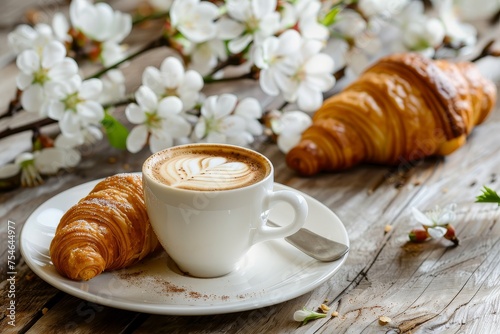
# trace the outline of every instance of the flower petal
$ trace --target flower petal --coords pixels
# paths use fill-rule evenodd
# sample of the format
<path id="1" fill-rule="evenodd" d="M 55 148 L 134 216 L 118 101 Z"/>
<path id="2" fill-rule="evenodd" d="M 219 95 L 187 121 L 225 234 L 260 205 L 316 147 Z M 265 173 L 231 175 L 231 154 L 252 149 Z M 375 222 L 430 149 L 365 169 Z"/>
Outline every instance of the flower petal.
<path id="1" fill-rule="evenodd" d="M 415 219 L 420 223 L 425 226 L 433 226 L 434 224 L 427 216 L 416 208 L 414 207 L 412 207 L 412 212 Z"/>
<path id="2" fill-rule="evenodd" d="M 37 53 L 33 50 L 25 50 L 18 55 L 16 62 L 16 64 L 20 71 L 21 71 L 29 75 L 39 70 L 40 66 L 40 58 Z"/>
<path id="3" fill-rule="evenodd" d="M 61 101 L 55 100 L 48 101 L 50 102 L 44 104 L 43 113 L 47 115 L 49 117 L 55 120 L 60 120 L 63 118 L 65 110 L 65 105 Z"/>
<path id="4" fill-rule="evenodd" d="M 175 115 L 167 118 L 162 122 L 162 128 L 168 131 L 169 135 L 173 138 L 180 138 L 185 137 L 190 134 L 191 130 L 191 126 L 182 116 Z"/>
<path id="5" fill-rule="evenodd" d="M 162 78 L 162 82 L 165 87 L 170 88 L 175 88 L 179 86 L 183 82 L 184 78 L 184 68 L 181 62 L 177 58 L 173 57 L 167 57 L 162 63 L 160 67 Z"/>
<path id="6" fill-rule="evenodd" d="M 266 16 L 268 14 L 274 12 L 277 6 L 277 1 L 275 0 L 253 0 L 252 2 L 251 0 L 252 10 L 256 18 L 262 18 Z"/>
<path id="7" fill-rule="evenodd" d="M 203 88 L 204 84 L 204 82 L 202 76 L 197 72 L 192 70 L 188 70 L 185 74 L 182 85 L 178 88 L 181 94 L 184 92 L 189 91 L 194 91 L 198 92 L 199 91 Z"/>
<path id="8" fill-rule="evenodd" d="M 261 123 L 256 119 L 252 119 L 248 120 L 249 119 L 246 120 L 247 124 L 246 127 L 250 134 L 251 134 L 254 136 L 258 136 L 262 135 L 263 131 L 263 127 Z"/>
<path id="9" fill-rule="evenodd" d="M 146 144 L 148 136 L 148 128 L 144 125 L 138 125 L 132 129 L 127 137 L 126 142 L 126 146 L 128 151 L 132 153 L 136 153 L 140 151 Z"/>
<path id="10" fill-rule="evenodd" d="M 101 80 L 99 79 L 93 78 L 95 79 L 90 79 L 83 81 L 78 94 L 80 98 L 85 99 L 96 100 L 101 92 L 103 88 L 103 84 Z"/>
<path id="11" fill-rule="evenodd" d="M 65 136 L 72 137 L 79 134 L 81 132 L 80 129 L 80 120 L 77 114 L 71 111 L 66 111 L 68 112 L 64 112 L 62 119 L 59 122 L 59 124 L 61 131 Z"/>
<path id="12" fill-rule="evenodd" d="M 312 123 L 311 117 L 307 114 L 301 111 L 286 111 L 282 116 L 279 121 L 280 121 L 282 125 L 282 129 L 281 133 L 286 134 L 300 134 L 308 128 Z"/>
<path id="13" fill-rule="evenodd" d="M 104 110 L 101 104 L 96 101 L 87 100 L 87 101 L 82 102 L 77 105 L 77 112 L 79 116 L 84 121 L 89 124 L 98 124 L 104 117 Z"/>
<path id="14" fill-rule="evenodd" d="M 45 99 L 44 91 L 42 86 L 38 84 L 35 84 L 30 86 L 22 92 L 21 99 L 21 104 L 26 111 L 33 112 L 39 112 Z"/>
<path id="15" fill-rule="evenodd" d="M 249 34 L 245 34 L 241 36 L 231 40 L 228 44 L 228 47 L 231 53 L 235 53 L 236 54 L 242 52 L 248 45 L 253 39 L 253 36 Z"/>
<path id="16" fill-rule="evenodd" d="M 54 66 L 49 70 L 48 75 L 52 80 L 59 81 L 65 80 L 75 75 L 77 75 L 78 71 L 78 66 L 75 60 L 71 58 L 67 57 L 61 61 Z"/>
<path id="17" fill-rule="evenodd" d="M 217 32 L 217 37 L 223 40 L 228 40 L 233 39 L 240 35 L 244 32 L 245 28 L 242 24 L 231 19 L 226 17 L 222 17 L 216 22 Z"/>
<path id="18" fill-rule="evenodd" d="M 149 87 L 145 86 L 140 86 L 135 95 L 138 104 L 147 112 L 152 112 L 156 111 L 158 102 L 157 96 L 155 94 Z"/>
<path id="19" fill-rule="evenodd" d="M 226 117 L 219 122 L 219 132 L 220 132 L 228 136 L 236 136 L 240 133 L 244 131 L 246 125 L 245 121 L 242 117 L 235 115 L 231 115 Z"/>
<path id="20" fill-rule="evenodd" d="M 433 239 L 438 239 L 443 237 L 446 233 L 446 228 L 439 226 L 435 226 L 437 227 L 430 227 L 426 230 Z"/>
<path id="21" fill-rule="evenodd" d="M 236 96 L 237 95 L 229 94 L 223 94 L 218 97 L 214 115 L 216 119 L 219 119 L 224 117 L 230 114 L 234 111 L 235 107 L 238 100 Z"/>
<path id="22" fill-rule="evenodd" d="M 146 120 L 146 115 L 144 111 L 137 104 L 133 103 L 131 103 L 126 107 L 125 112 L 127 119 L 133 124 L 141 124 L 145 122 Z"/>
<path id="23" fill-rule="evenodd" d="M 178 97 L 174 96 L 170 96 L 165 98 L 164 98 L 159 102 L 158 107 L 157 113 L 160 117 L 165 118 L 169 117 L 171 115 L 179 114 L 182 110 L 183 106 L 182 102 Z"/>
<path id="24" fill-rule="evenodd" d="M 46 45 L 43 50 L 42 61 L 42 68 L 51 68 L 57 63 L 63 60 L 66 55 L 66 49 L 63 44 L 57 41 L 53 41 Z"/>
<path id="25" fill-rule="evenodd" d="M 0 167 L 0 178 L 8 178 L 18 174 L 20 170 L 21 169 L 19 164 L 11 163 L 5 165 Z"/>
<path id="26" fill-rule="evenodd" d="M 33 81 L 34 78 L 33 75 L 24 73 L 25 72 L 19 72 L 19 73 L 16 78 L 16 83 L 17 87 L 21 90 L 24 90 L 28 88 Z"/>
<path id="27" fill-rule="evenodd" d="M 273 73 L 273 71 L 269 70 L 262 70 L 260 73 L 259 82 L 261 89 L 267 94 L 272 96 L 276 96 L 279 95 L 280 91 L 274 80 Z"/>
<path id="28" fill-rule="evenodd" d="M 194 134 L 198 139 L 202 139 L 206 134 L 206 129 L 207 129 L 206 125 L 206 121 L 204 117 L 202 116 L 196 124 L 194 128 Z"/>
<path id="29" fill-rule="evenodd" d="M 284 55 L 288 55 L 293 54 L 299 51 L 301 45 L 302 37 L 297 31 L 293 29 L 289 29 L 284 32 L 280 35 L 278 40 L 279 42 L 278 48 L 277 50 L 279 54 Z"/>
<path id="30" fill-rule="evenodd" d="M 153 91 L 156 95 L 161 96 L 164 92 L 164 86 L 162 82 L 162 79 L 160 71 L 156 68 L 151 66 L 148 66 L 144 71 L 142 77 L 142 83 L 146 86 L 153 90 Z"/>
<path id="31" fill-rule="evenodd" d="M 55 174 L 60 168 L 64 166 L 64 151 L 56 148 L 46 148 L 41 151 L 38 151 L 35 160 L 35 166 L 38 171 L 43 174 Z"/>
<path id="32" fill-rule="evenodd" d="M 158 132 L 160 133 L 154 132 L 156 133 L 153 133 L 150 139 L 150 149 L 152 153 L 155 153 L 162 150 L 172 146 L 173 144 L 173 139 L 169 134 Z"/>
<path id="33" fill-rule="evenodd" d="M 309 112 L 316 111 L 321 105 L 323 101 L 323 96 L 321 92 L 313 89 L 310 87 L 302 85 L 297 92 L 297 104 L 300 109 Z"/>
<path id="34" fill-rule="evenodd" d="M 262 115 L 262 108 L 258 100 L 252 97 L 247 97 L 249 98 L 245 98 L 238 103 L 235 110 L 235 114 L 238 115 L 242 116 L 246 118 L 252 118 L 256 119 L 261 117 Z"/>
<path id="35" fill-rule="evenodd" d="M 300 134 L 283 134 L 278 137 L 277 142 L 278 147 L 282 153 L 287 153 L 295 146 L 300 142 L 301 136 Z"/>

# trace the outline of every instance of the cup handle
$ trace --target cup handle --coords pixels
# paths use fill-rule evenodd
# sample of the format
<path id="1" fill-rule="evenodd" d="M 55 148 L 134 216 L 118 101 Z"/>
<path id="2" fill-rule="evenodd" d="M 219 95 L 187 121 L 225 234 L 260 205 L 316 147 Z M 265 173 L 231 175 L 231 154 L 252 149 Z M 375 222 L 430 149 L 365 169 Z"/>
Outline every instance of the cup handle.
<path id="1" fill-rule="evenodd" d="M 295 233 L 304 225 L 308 212 L 308 206 L 306 201 L 303 196 L 294 192 L 287 190 L 279 190 L 281 191 L 271 192 L 267 195 L 265 205 L 266 203 L 270 210 L 275 203 L 282 202 L 287 202 L 292 206 L 295 212 L 295 217 L 291 223 L 281 227 L 272 227 L 265 225 L 265 223 L 260 224 L 253 239 L 253 244 L 272 239 L 283 238 Z"/>

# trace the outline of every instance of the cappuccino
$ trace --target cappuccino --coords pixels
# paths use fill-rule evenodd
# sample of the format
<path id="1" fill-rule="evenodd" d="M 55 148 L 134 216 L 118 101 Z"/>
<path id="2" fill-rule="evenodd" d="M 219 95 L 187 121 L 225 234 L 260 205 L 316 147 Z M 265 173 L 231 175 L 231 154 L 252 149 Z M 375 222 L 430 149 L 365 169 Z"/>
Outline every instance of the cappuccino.
<path id="1" fill-rule="evenodd" d="M 165 185 L 180 189 L 199 191 L 216 191 L 236 189 L 248 186 L 263 180 L 270 172 L 271 168 L 268 161 L 252 151 L 240 147 L 205 145 L 186 145 L 172 148 L 168 150 L 159 152 L 148 158 L 144 165 L 144 172 L 149 174 L 152 178 Z"/>

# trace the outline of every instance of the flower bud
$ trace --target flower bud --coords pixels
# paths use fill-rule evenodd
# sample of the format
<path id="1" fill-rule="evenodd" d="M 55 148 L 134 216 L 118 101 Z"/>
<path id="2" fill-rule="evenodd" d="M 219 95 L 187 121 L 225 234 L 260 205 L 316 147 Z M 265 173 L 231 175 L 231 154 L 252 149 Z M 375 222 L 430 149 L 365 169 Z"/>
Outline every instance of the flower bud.
<path id="1" fill-rule="evenodd" d="M 445 236 L 444 234 L 444 238 L 449 240 L 453 242 L 456 247 L 459 243 L 459 241 L 457 237 L 456 236 L 454 227 L 450 224 L 447 224 L 446 227 L 447 230 Z"/>
<path id="2" fill-rule="evenodd" d="M 409 234 L 409 238 L 411 242 L 413 242 L 420 243 L 425 241 L 430 237 L 427 231 L 423 229 L 413 229 Z"/>

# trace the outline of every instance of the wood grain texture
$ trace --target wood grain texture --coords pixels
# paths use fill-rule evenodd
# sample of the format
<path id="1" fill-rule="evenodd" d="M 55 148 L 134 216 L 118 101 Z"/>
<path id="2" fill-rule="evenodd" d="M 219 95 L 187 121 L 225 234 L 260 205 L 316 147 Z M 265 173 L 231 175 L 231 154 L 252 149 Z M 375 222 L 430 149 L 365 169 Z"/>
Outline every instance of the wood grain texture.
<path id="1" fill-rule="evenodd" d="M 284 158 L 275 145 L 262 139 L 252 147 L 265 154 L 274 163 L 276 181 L 295 188 L 317 199 L 335 212 L 346 226 L 351 241 L 351 250 L 347 261 L 333 277 L 316 289 L 290 301 L 250 311 L 210 316 L 161 316 L 119 310 L 90 303 L 58 291 L 34 275 L 17 253 L 17 319 L 15 328 L 8 327 L 6 314 L 8 284 L 6 280 L 7 238 L 7 220 L 13 220 L 20 229 L 34 209 L 53 196 L 78 184 L 117 173 L 138 171 L 149 153 L 146 149 L 137 154 L 130 154 L 110 148 L 105 141 L 83 148 L 83 162 L 73 170 L 63 171 L 54 177 L 48 178 L 43 186 L 31 189 L 17 189 L 0 194 L 0 331 L 39 333 L 239 333 L 497 333 L 500 326 L 500 210 L 496 205 L 473 203 L 483 184 L 499 190 L 500 158 L 500 111 L 498 107 L 486 122 L 475 129 L 465 146 L 446 158 L 432 158 L 425 161 L 403 161 L 396 167 L 364 165 L 339 173 L 321 174 L 311 178 L 299 177 L 285 165 Z M 461 245 L 454 247 L 446 240 L 433 241 L 422 244 L 409 244 L 407 235 L 412 227 L 411 207 L 427 210 L 451 203 L 458 204 L 456 228 Z M 270 108 L 279 106 L 282 101 L 263 95 L 255 82 L 245 81 L 237 84 L 214 84 L 203 88 L 206 94 L 232 92 L 244 96 L 258 96 L 262 104 Z M 139 86 L 143 69 L 149 65 L 157 66 L 168 53 L 167 49 L 158 49 L 141 56 L 124 69 L 127 80 L 127 91 L 132 92 Z M 339 312 L 339 317 L 319 319 L 302 326 L 292 319 L 293 312 L 303 307 L 317 308 L 322 302 Z M 0 112 L 4 110 L 14 91 L 15 64 L 0 67 Z M 21 150 L 27 149 L 29 134 L 23 134 L 13 139 L 0 141 L 0 165 L 10 161 Z M 0 21 L 10 25 L 21 21 L 25 1 L 3 1 Z M 499 60 L 486 59 L 480 63 L 482 71 L 500 83 Z M 130 44 L 135 47 L 150 37 L 145 31 L 140 31 L 130 38 Z M 0 53 L 4 55 L 6 30 L 0 26 Z M 379 316 L 391 317 L 391 322 L 384 326 L 378 323 Z M 499 27 L 485 30 L 484 38 L 497 34 Z M 20 115 L 8 122 L 23 123 L 27 116 Z M 131 0 L 119 2 L 123 9 L 130 8 Z M 95 67 L 85 67 L 85 73 L 93 73 Z M 117 109 L 116 115 L 123 118 L 123 109 Z M 386 224 L 392 227 L 389 233 L 384 232 Z M 0 121 L 0 130 L 7 123 Z"/>

